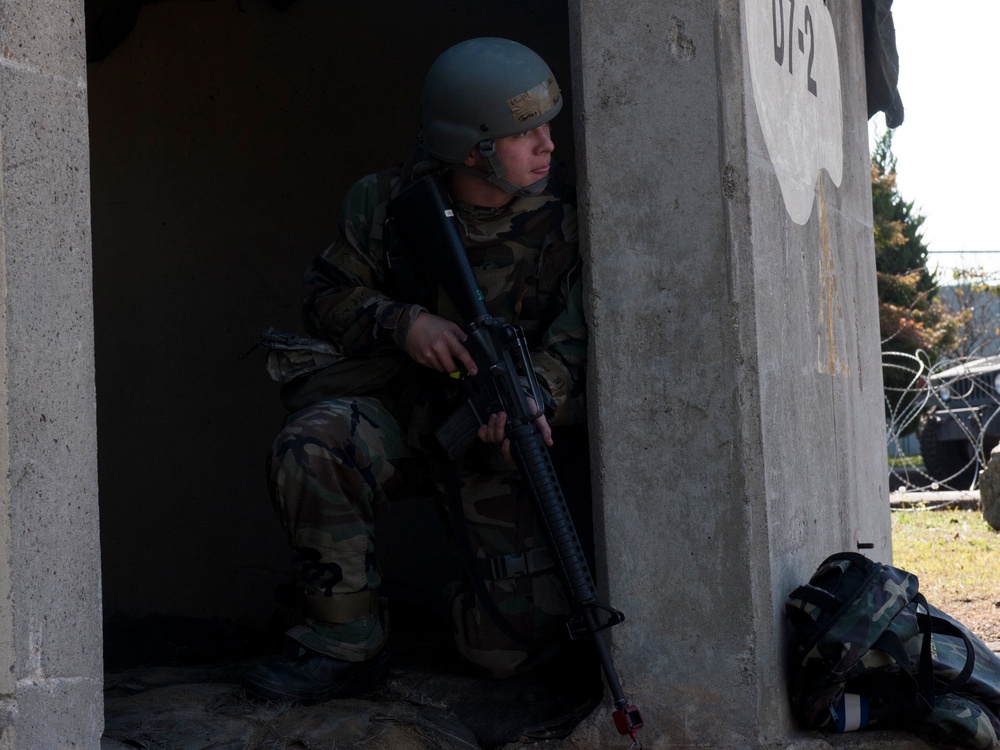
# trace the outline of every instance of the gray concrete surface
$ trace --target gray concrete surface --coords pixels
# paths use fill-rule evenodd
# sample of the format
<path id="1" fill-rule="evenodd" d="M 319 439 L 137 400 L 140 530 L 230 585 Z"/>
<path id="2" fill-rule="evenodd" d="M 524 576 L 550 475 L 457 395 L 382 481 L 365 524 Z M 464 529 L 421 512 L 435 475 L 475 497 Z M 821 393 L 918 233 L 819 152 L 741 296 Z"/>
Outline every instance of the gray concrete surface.
<path id="1" fill-rule="evenodd" d="M 757 55 L 775 66 L 773 43 L 750 43 L 746 18 L 767 4 L 632 2 L 626 14 L 616 2 L 583 2 L 574 9 L 576 71 L 574 101 L 590 278 L 587 298 L 593 353 L 592 399 L 598 503 L 598 543 L 609 600 L 631 617 L 611 634 L 626 689 L 644 710 L 653 747 L 758 747 L 786 742 L 792 724 L 784 690 L 782 605 L 789 592 L 829 553 L 860 548 L 882 561 L 891 557 L 869 178 L 860 6 L 829 6 L 836 39 L 826 51 L 837 54 L 840 89 L 827 78 L 821 90 L 843 114 L 813 125 L 797 113 L 779 94 L 772 100 L 789 143 L 824 144 L 842 122 L 840 179 L 817 167 L 804 184 L 812 207 L 803 224 L 793 220 L 776 175 L 777 155 L 766 141 L 751 65 Z M 777 66 L 776 81 L 807 86 Z"/>
<path id="2" fill-rule="evenodd" d="M 96 747 L 101 733 L 101 626 L 94 364 L 86 78 L 83 54 L 83 2 L 63 3 L 58 8 L 0 1 L 0 311 L 0 598 L 4 603 L 0 617 L 0 692 L 8 708 L 0 720 L 0 748 Z"/>

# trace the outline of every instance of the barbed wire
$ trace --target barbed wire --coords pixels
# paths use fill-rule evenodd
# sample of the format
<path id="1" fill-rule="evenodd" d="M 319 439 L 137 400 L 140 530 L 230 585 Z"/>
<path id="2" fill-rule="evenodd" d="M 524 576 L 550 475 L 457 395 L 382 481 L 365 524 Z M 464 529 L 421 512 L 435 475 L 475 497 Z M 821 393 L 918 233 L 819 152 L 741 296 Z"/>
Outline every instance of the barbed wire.
<path id="1" fill-rule="evenodd" d="M 891 469 L 890 489 L 974 490 L 978 487 L 979 477 L 1000 437 L 1000 356 L 983 357 L 975 356 L 947 359 L 932 363 L 925 352 L 919 351 L 914 354 L 899 352 L 883 352 L 882 362 L 885 387 L 887 449 L 890 455 L 908 458 Z M 919 448 L 914 456 L 912 435 L 916 436 Z"/>

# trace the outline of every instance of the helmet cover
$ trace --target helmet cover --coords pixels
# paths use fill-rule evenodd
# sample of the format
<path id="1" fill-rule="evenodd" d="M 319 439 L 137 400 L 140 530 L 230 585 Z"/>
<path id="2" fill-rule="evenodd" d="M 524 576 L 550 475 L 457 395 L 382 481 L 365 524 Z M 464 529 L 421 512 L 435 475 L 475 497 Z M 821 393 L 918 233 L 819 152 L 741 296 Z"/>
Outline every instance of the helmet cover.
<path id="1" fill-rule="evenodd" d="M 534 52 L 525 46 L 510 40 L 486 37 L 468 40 L 455 45 L 442 53 L 431 67 L 425 80 L 421 106 L 421 139 L 430 154 L 441 161 L 452 164 L 461 164 L 479 143 L 528 131 L 550 121 L 561 109 L 563 101 L 558 85 L 548 65 Z"/>

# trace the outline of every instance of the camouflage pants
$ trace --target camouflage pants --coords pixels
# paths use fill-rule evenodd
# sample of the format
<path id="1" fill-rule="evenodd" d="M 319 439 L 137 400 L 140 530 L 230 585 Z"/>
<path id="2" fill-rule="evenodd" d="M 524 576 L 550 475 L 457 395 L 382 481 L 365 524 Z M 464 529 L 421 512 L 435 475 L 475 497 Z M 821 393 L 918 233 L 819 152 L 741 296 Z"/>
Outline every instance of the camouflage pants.
<path id="1" fill-rule="evenodd" d="M 397 463 L 412 456 L 399 425 L 377 399 L 364 397 L 319 402 L 289 416 L 273 444 L 268 463 L 269 486 L 275 507 L 283 522 L 294 551 L 293 575 L 298 588 L 305 594 L 307 624 L 293 628 L 289 635 L 309 648 L 335 657 L 355 661 L 365 660 L 381 648 L 387 636 L 384 606 L 376 597 L 381 580 L 375 553 L 374 527 L 378 517 L 386 508 L 390 494 L 402 479 Z"/>
<path id="2" fill-rule="evenodd" d="M 407 444 L 401 427 L 377 399 L 364 397 L 320 402 L 291 415 L 274 442 L 268 464 L 271 495 L 294 549 L 294 579 L 305 595 L 307 620 L 287 633 L 308 648 L 343 659 L 364 660 L 381 648 L 387 637 L 385 603 L 376 597 L 381 581 L 375 546 L 375 523 L 420 458 Z M 567 610 L 560 586 L 550 567 L 536 572 L 525 568 L 524 552 L 544 547 L 531 503 L 521 495 L 516 474 L 493 446 L 480 445 L 473 449 L 459 477 L 466 531 L 471 552 L 486 571 L 494 559 L 519 570 L 508 577 L 490 578 L 485 585 L 512 626 L 535 642 L 531 648 L 502 634 L 480 607 L 472 590 L 466 588 L 453 602 L 457 649 L 468 659 L 496 676 L 506 676 L 530 667 L 552 649 L 551 637 Z"/>

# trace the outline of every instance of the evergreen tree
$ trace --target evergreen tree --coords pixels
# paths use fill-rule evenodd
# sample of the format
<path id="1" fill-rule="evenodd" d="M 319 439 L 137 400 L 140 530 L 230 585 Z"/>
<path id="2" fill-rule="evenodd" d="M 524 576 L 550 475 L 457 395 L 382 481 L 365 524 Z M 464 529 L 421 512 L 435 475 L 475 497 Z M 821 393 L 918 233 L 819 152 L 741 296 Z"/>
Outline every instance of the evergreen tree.
<path id="1" fill-rule="evenodd" d="M 938 285 L 934 273 L 927 269 L 928 251 L 920 229 L 926 218 L 913 209 L 913 203 L 903 200 L 896 186 L 896 159 L 891 150 L 892 130 L 881 137 L 872 156 L 871 173 L 874 233 L 882 350 L 915 354 L 920 351 L 933 363 L 955 346 L 963 315 L 949 312 L 937 297 Z"/>
<path id="2" fill-rule="evenodd" d="M 881 136 L 872 156 L 871 167 L 874 237 L 887 421 L 901 434 L 911 431 L 918 425 L 915 412 L 921 402 L 915 399 L 920 372 L 915 356 L 926 366 L 932 365 L 957 346 L 960 328 L 969 316 L 968 311 L 950 312 L 937 297 L 939 287 L 934 273 L 927 269 L 928 249 L 920 231 L 925 217 L 913 209 L 913 203 L 903 200 L 896 186 L 896 159 L 891 150 L 892 130 Z"/>

